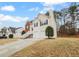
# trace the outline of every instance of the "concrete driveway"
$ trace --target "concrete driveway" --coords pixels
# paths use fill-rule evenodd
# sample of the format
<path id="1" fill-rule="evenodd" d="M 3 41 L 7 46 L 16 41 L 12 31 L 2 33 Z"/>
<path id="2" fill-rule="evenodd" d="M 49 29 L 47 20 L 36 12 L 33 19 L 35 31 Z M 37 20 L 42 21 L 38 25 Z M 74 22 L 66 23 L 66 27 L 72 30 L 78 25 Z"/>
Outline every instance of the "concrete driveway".
<path id="1" fill-rule="evenodd" d="M 32 44 L 40 40 L 34 39 L 21 39 L 15 42 L 12 42 L 12 43 L 0 46 L 0 57 L 6 57 L 10 56 L 16 52 L 17 52 L 26 47 L 27 47 Z"/>

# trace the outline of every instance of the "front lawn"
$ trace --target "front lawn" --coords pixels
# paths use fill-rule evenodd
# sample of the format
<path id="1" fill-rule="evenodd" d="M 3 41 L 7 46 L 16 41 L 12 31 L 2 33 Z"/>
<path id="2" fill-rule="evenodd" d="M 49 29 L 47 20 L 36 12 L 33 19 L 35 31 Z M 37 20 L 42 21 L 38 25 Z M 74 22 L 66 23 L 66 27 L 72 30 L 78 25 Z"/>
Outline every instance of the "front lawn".
<path id="1" fill-rule="evenodd" d="M 18 40 L 13 39 L 15 40 L 11 39 L 0 39 L 0 45 L 3 45 L 11 43 L 16 41 Z"/>
<path id="2" fill-rule="evenodd" d="M 20 51 L 15 53 L 16 54 L 11 55 L 14 56 L 22 57 L 25 56 L 33 56 L 37 57 L 44 56 L 42 57 L 47 56 L 79 56 L 79 38 L 58 38 L 56 39 L 48 39 L 42 40 L 28 47 L 27 47 Z"/>

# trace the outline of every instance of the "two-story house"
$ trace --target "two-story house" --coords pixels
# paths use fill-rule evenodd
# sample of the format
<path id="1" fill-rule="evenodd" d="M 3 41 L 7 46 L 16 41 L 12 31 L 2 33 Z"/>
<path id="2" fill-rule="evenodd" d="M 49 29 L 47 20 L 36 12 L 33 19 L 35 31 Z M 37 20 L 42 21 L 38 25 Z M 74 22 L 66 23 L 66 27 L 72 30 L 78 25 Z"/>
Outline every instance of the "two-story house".
<path id="1" fill-rule="evenodd" d="M 53 38 L 56 38 L 57 36 L 56 23 L 54 17 L 53 11 L 51 10 L 47 11 L 49 12 L 49 15 L 43 14 L 38 14 L 36 18 L 32 21 L 32 24 L 28 27 L 29 26 L 25 26 L 31 29 L 28 30 L 31 30 L 27 32 L 31 32 L 29 33 L 33 34 L 33 38 L 47 38 L 46 34 L 45 36 L 45 31 L 47 27 L 47 26 L 51 26 L 52 27 L 54 31 L 54 35 Z"/>

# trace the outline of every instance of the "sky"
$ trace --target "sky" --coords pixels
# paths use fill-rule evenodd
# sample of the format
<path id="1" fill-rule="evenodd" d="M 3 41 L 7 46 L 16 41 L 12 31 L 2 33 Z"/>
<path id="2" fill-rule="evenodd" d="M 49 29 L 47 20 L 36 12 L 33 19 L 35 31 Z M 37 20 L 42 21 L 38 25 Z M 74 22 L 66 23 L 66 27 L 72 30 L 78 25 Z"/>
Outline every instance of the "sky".
<path id="1" fill-rule="evenodd" d="M 3 27 L 10 27 L 8 26 L 15 27 L 24 27 L 26 22 L 32 20 L 40 13 L 45 13 L 47 10 L 48 9 L 44 6 L 50 6 L 51 9 L 54 10 L 58 11 L 64 8 L 65 8 L 69 7 L 71 3 L 69 2 L 62 2 L 60 3 L 56 2 L 58 3 L 44 2 L 0 2 L 0 28 Z"/>

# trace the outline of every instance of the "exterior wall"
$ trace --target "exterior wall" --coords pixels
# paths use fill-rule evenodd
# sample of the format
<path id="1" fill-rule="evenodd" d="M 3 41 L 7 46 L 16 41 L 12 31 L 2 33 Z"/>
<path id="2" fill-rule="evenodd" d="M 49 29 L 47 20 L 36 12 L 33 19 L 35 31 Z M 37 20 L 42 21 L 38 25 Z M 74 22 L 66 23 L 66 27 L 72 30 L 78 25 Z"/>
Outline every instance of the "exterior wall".
<path id="1" fill-rule="evenodd" d="M 33 38 L 40 38 L 39 34 L 40 32 L 39 20 L 37 19 L 36 18 L 33 22 Z M 38 23 L 38 26 L 35 26 L 36 23 Z"/>
<path id="2" fill-rule="evenodd" d="M 54 34 L 53 38 L 56 38 L 57 36 L 56 24 L 55 21 L 54 16 L 51 9 L 50 11 L 49 9 L 49 17 L 43 14 L 38 15 L 38 16 L 33 22 L 33 38 L 46 38 L 45 31 L 47 27 L 47 26 L 51 26 L 54 30 Z M 48 24 L 40 26 L 40 22 L 46 22 L 44 21 L 48 20 Z M 35 22 L 36 23 L 38 23 L 38 26 L 34 27 Z"/>
<path id="3" fill-rule="evenodd" d="M 53 38 L 57 38 L 57 31 L 56 24 L 54 16 L 54 14 L 50 8 L 49 13 L 49 26 L 51 26 L 52 27 L 54 31 L 54 35 Z"/>

